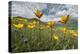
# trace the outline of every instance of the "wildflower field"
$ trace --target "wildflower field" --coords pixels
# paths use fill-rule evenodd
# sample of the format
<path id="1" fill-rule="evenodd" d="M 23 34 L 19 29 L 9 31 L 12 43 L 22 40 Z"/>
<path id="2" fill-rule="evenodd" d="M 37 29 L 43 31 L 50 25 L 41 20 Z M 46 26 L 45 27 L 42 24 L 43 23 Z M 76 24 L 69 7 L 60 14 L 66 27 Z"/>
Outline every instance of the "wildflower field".
<path id="1" fill-rule="evenodd" d="M 61 50 L 65 50 L 78 49 L 78 5 L 63 4 L 59 4 L 45 3 L 32 2 L 16 1 L 10 1 L 9 4 L 9 52 L 13 53 L 28 52 L 43 51 L 50 51 Z"/>
<path id="2" fill-rule="evenodd" d="M 77 28 L 78 30 L 77 25 L 77 20 L 74 21 L 69 19 L 71 19 L 68 14 L 67 16 L 66 16 L 62 16 L 60 21 L 57 23 L 53 20 L 48 22 L 42 22 L 38 19 L 30 19 L 22 17 L 15 17 L 11 18 L 11 51 L 14 52 L 24 52 L 39 51 L 43 51 L 58 50 L 62 50 L 73 49 L 77 49 L 78 47 L 78 33 Z M 35 16 L 38 16 L 40 19 L 41 14 L 40 16 L 40 12 L 37 12 L 39 13 Z"/>

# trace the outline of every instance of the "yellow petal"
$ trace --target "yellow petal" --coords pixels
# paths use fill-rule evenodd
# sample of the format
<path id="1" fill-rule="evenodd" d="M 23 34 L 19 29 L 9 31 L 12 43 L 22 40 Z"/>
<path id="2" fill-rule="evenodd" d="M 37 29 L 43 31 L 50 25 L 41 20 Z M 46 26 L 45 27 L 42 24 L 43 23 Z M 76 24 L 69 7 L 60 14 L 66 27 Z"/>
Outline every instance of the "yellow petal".
<path id="1" fill-rule="evenodd" d="M 73 37 L 77 37 L 78 35 L 78 33 L 74 30 L 70 30 L 70 34 L 71 33 Z"/>
<path id="2" fill-rule="evenodd" d="M 47 23 L 49 27 L 51 27 L 55 25 L 55 21 L 50 21 Z"/>
<path id="3" fill-rule="evenodd" d="M 62 32 L 65 33 L 67 33 L 68 32 L 67 28 L 62 28 Z"/>
<path id="4" fill-rule="evenodd" d="M 59 40 L 59 37 L 57 35 L 53 35 L 53 39 L 58 40 Z"/>
<path id="5" fill-rule="evenodd" d="M 60 22 L 66 24 L 70 17 L 69 15 L 65 16 L 61 16 L 61 18 Z"/>
<path id="6" fill-rule="evenodd" d="M 24 24 L 12 24 L 17 28 L 23 28 Z"/>
<path id="7" fill-rule="evenodd" d="M 37 22 L 35 20 L 31 23 L 36 24 Z"/>
<path id="8" fill-rule="evenodd" d="M 44 14 L 38 9 L 37 9 L 35 13 L 35 15 L 39 18 Z"/>

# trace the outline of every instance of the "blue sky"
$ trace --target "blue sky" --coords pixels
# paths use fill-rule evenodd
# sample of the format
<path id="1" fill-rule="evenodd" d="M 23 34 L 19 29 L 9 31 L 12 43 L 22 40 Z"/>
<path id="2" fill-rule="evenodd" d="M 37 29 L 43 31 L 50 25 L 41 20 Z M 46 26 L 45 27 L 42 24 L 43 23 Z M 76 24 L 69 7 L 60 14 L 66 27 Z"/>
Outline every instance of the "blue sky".
<path id="1" fill-rule="evenodd" d="M 43 12 L 44 15 L 42 16 L 40 20 L 43 21 L 48 21 L 53 20 L 57 21 L 61 19 L 59 18 L 63 15 L 68 15 L 68 14 L 72 16 L 72 18 L 76 18 L 77 20 L 78 16 L 78 6 L 77 5 L 63 4 L 58 4 L 46 3 L 42 3 L 28 2 L 23 2 L 17 1 L 13 1 L 12 4 L 12 10 L 11 8 L 12 12 L 12 15 L 13 17 L 20 16 L 27 18 L 37 18 L 34 13 L 36 9 L 38 9 Z"/>

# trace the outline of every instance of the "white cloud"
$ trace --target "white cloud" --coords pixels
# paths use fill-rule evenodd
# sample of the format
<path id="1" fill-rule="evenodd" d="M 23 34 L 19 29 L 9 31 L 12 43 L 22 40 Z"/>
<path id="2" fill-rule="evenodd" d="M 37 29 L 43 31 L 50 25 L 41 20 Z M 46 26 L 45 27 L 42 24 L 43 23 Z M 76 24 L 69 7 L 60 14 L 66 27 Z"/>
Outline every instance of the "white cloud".
<path id="1" fill-rule="evenodd" d="M 56 11 L 55 10 L 54 6 L 52 9 L 50 9 L 49 13 Z"/>
<path id="2" fill-rule="evenodd" d="M 44 15 L 39 19 L 43 22 L 46 22 L 54 20 L 54 21 L 58 22 L 61 18 L 59 17 L 55 18 L 54 16 L 53 18 L 53 15 L 48 16 Z"/>
<path id="3" fill-rule="evenodd" d="M 78 17 L 78 7 L 75 5 L 68 5 L 64 6 L 68 8 L 68 10 L 66 10 L 58 11 L 56 14 L 56 16 L 69 15 L 70 15 L 74 18 Z"/>
<path id="4" fill-rule="evenodd" d="M 35 17 L 34 12 L 36 8 L 41 10 L 46 7 L 46 4 L 33 3 L 30 3 L 26 2 L 28 3 L 22 2 L 23 3 L 19 2 L 13 2 L 12 5 L 12 16 L 22 16 L 28 18 L 36 18 L 36 15 Z"/>
<path id="5" fill-rule="evenodd" d="M 41 3 L 27 2 L 28 3 L 24 2 L 13 2 L 12 5 L 12 16 L 21 16 L 27 18 L 37 18 L 34 13 L 35 9 L 40 9 L 41 10 L 46 9 L 48 5 L 45 3 Z M 60 6 L 60 4 L 58 5 L 57 6 L 52 4 L 53 7 L 49 9 L 48 7 L 49 11 L 49 13 L 55 12 L 53 13 L 55 14 L 47 15 L 43 15 L 40 20 L 46 22 L 50 21 L 51 20 L 59 21 L 60 20 L 60 16 L 64 15 L 68 15 L 68 14 L 72 16 L 73 17 L 78 17 L 78 9 L 77 11 L 78 7 L 75 5 L 65 5 L 65 6 L 61 4 Z M 66 7 L 68 10 L 65 10 Z"/>
<path id="6" fill-rule="evenodd" d="M 56 16 L 68 15 L 68 12 L 65 10 L 61 11 L 60 11 L 56 13 Z"/>

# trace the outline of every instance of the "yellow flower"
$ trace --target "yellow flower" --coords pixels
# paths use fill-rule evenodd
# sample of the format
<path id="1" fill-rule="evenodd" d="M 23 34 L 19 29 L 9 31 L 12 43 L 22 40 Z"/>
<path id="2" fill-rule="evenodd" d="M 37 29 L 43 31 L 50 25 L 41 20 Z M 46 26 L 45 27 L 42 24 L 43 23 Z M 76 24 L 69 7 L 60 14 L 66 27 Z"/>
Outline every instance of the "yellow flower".
<path id="1" fill-rule="evenodd" d="M 62 32 L 66 34 L 68 32 L 67 28 L 62 28 Z"/>
<path id="2" fill-rule="evenodd" d="M 28 25 L 28 28 L 33 29 L 35 27 L 32 25 Z"/>
<path id="3" fill-rule="evenodd" d="M 66 24 L 70 17 L 69 15 L 65 16 L 62 16 L 60 22 Z"/>
<path id="4" fill-rule="evenodd" d="M 53 27 L 55 25 L 55 21 L 50 21 L 46 24 L 48 24 L 48 27 Z"/>
<path id="5" fill-rule="evenodd" d="M 35 12 L 35 15 L 39 18 L 41 18 L 43 14 L 38 8 Z"/>
<path id="6" fill-rule="evenodd" d="M 77 37 L 78 35 L 78 33 L 74 30 L 70 30 L 70 33 L 74 36 L 72 37 Z"/>
<path id="7" fill-rule="evenodd" d="M 32 29 L 36 27 L 36 26 L 35 22 L 31 22 L 33 23 L 29 23 L 28 28 Z"/>
<path id="8" fill-rule="evenodd" d="M 14 24 L 12 25 L 19 29 L 23 28 L 24 24 Z"/>
<path id="9" fill-rule="evenodd" d="M 48 25 L 45 27 L 50 28 L 50 26 Z"/>
<path id="10" fill-rule="evenodd" d="M 35 24 L 32 25 L 35 29 L 36 25 Z"/>
<path id="11" fill-rule="evenodd" d="M 34 20 L 32 23 L 33 23 L 34 25 L 38 23 Z"/>
<path id="12" fill-rule="evenodd" d="M 58 40 L 59 40 L 59 36 L 58 36 L 54 34 L 53 37 L 53 39 Z"/>

